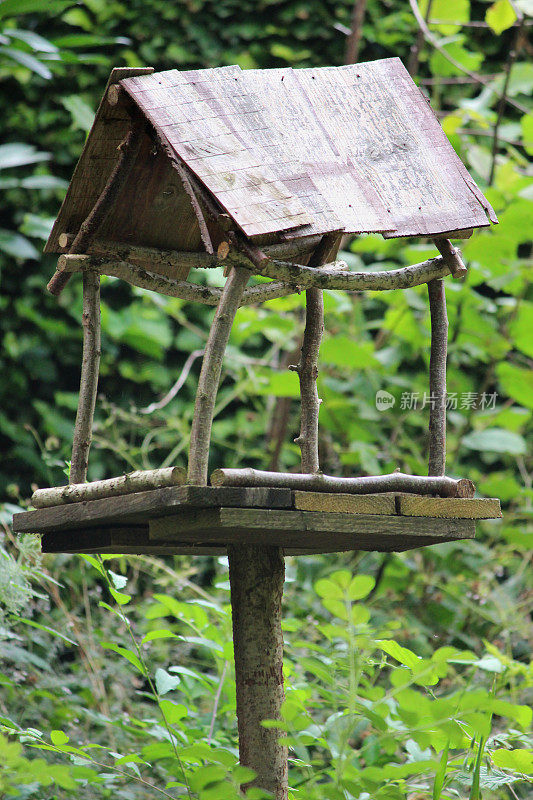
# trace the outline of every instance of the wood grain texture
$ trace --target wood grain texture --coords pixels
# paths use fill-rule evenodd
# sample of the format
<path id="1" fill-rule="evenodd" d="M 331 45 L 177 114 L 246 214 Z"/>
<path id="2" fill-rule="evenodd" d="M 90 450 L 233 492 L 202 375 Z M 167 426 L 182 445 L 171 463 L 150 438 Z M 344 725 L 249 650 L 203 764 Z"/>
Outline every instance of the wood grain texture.
<path id="1" fill-rule="evenodd" d="M 442 519 L 421 517 L 365 515 L 291 510 L 219 508 L 184 512 L 177 517 L 165 517 L 151 520 L 149 524 L 150 539 L 156 542 L 204 542 L 212 544 L 248 543 L 301 549 L 310 548 L 317 549 L 324 548 L 322 552 L 333 552 L 337 549 L 397 551 L 439 542 L 475 537 L 475 524 L 473 520 Z"/>
<path id="2" fill-rule="evenodd" d="M 501 518 L 502 514 L 499 500 L 495 498 L 448 498 L 428 497 L 405 494 L 397 494 L 397 511 L 400 515 L 418 517 L 455 518 L 464 519 L 492 519 Z"/>
<path id="3" fill-rule="evenodd" d="M 319 511 L 331 513 L 363 514 L 372 515 L 396 515 L 395 494 L 391 493 L 359 495 L 314 492 L 294 491 L 294 505 L 296 509 L 306 511 Z"/>
<path id="4" fill-rule="evenodd" d="M 44 249 L 45 252 L 60 252 L 58 236 L 65 231 L 77 232 L 82 222 L 88 215 L 104 187 L 116 157 L 116 148 L 123 139 L 131 125 L 131 121 L 126 111 L 119 107 L 113 108 L 107 103 L 106 96 L 109 87 L 127 77 L 153 73 L 153 68 L 114 68 L 111 72 L 95 117 L 95 121 L 86 141 L 60 210 Z M 90 181 L 86 178 L 90 174 Z"/>
<path id="5" fill-rule="evenodd" d="M 226 555 L 226 548 L 222 546 L 215 547 L 168 544 L 155 545 L 148 538 L 148 526 L 132 526 L 125 527 L 104 527 L 86 528 L 78 530 L 53 532 L 43 535 L 41 539 L 42 553 L 108 553 L 130 555 Z"/>
<path id="6" fill-rule="evenodd" d="M 102 102 L 46 249 L 57 253 L 60 233 L 76 232 L 94 204 L 112 168 L 115 150 L 130 124 L 129 114 L 140 111 L 154 128 L 155 136 L 146 134 L 137 161 L 103 233 L 108 239 L 168 249 L 193 250 L 204 249 L 193 198 L 183 185 L 184 165 L 210 192 L 220 207 L 246 235 L 261 243 L 273 235 L 278 241 L 343 230 L 353 233 L 373 231 L 389 236 L 426 235 L 440 236 L 453 231 L 464 231 L 497 221 L 492 208 L 454 152 L 426 100 L 399 60 L 394 58 L 354 65 L 313 69 L 241 70 L 237 67 L 146 74 L 150 70 L 132 70 L 128 78 L 114 69 L 109 83 L 119 83 L 132 102 L 113 105 Z M 221 228 L 207 220 L 208 234 L 215 250 L 221 241 Z"/>
<path id="7" fill-rule="evenodd" d="M 184 486 L 182 487 L 170 487 L 122 496 L 82 502 L 69 505 L 28 511 L 13 515 L 13 528 L 16 533 L 58 531 L 80 529 L 91 525 L 142 523 L 155 516 L 162 516 L 175 513 L 185 507 L 202 508 L 220 506 L 247 506 L 269 508 L 292 508 L 293 500 L 291 491 L 287 489 L 256 488 L 244 490 L 240 487 L 206 487 Z"/>

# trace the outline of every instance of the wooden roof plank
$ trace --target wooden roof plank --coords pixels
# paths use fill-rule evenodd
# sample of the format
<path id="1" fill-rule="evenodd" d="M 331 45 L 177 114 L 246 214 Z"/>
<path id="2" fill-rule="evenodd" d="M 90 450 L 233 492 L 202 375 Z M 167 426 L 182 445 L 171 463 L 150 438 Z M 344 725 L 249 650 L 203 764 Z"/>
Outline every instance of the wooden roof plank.
<path id="1" fill-rule="evenodd" d="M 123 85 L 172 148 L 209 190 L 213 192 L 221 205 L 249 237 L 264 232 L 276 232 L 310 222 L 309 216 L 297 197 L 280 189 L 279 179 L 283 180 L 284 164 L 279 161 L 275 131 L 268 108 L 256 93 L 243 90 L 239 82 L 241 71 L 235 67 L 210 71 L 210 80 L 188 83 L 164 88 L 151 86 L 141 91 L 126 80 Z M 197 122 L 196 126 L 189 129 L 187 142 L 182 141 L 179 130 L 173 125 L 159 127 L 158 105 L 175 108 L 185 117 L 184 122 Z M 251 185 L 245 182 L 237 189 L 225 195 L 220 191 L 219 173 L 233 173 L 254 169 L 255 184 L 261 192 L 252 191 Z M 216 119 L 214 142 L 206 141 L 204 123 Z M 269 168 L 274 168 L 274 180 L 270 179 Z M 225 148 L 218 145 L 230 142 L 233 146 Z M 250 208 L 254 208 L 255 216 L 250 214 Z M 277 152 L 266 146 L 267 141 Z"/>

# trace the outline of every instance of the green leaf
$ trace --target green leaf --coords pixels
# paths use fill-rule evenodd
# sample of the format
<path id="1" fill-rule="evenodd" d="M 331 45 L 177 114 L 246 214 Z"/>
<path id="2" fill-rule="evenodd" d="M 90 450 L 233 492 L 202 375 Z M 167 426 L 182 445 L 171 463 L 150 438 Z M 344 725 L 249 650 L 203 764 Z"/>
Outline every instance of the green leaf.
<path id="1" fill-rule="evenodd" d="M 326 338 L 321 346 L 320 357 L 324 362 L 340 367 L 344 367 L 352 369 L 363 369 L 369 367 L 380 369 L 381 365 L 375 356 L 374 351 L 374 345 L 370 342 L 366 342 L 356 341 L 346 336 L 339 335 L 334 337 L 330 336 Z"/>
<path id="2" fill-rule="evenodd" d="M 4 34 L 11 38 L 15 38 L 28 44 L 34 51 L 46 53 L 55 53 L 59 50 L 56 45 L 41 36 L 30 30 L 10 29 L 4 30 Z"/>
<path id="3" fill-rule="evenodd" d="M 61 98 L 61 103 L 64 107 L 71 115 L 73 123 L 73 128 L 89 131 L 93 124 L 95 114 L 91 107 L 78 95 L 71 95 Z"/>
<path id="4" fill-rule="evenodd" d="M 108 568 L 108 573 L 114 585 L 115 589 L 120 590 L 126 586 L 127 582 L 127 578 L 112 571 Z"/>
<path id="5" fill-rule="evenodd" d="M 10 16 L 16 17 L 26 13 L 45 13 L 49 15 L 54 15 L 59 14 L 73 4 L 73 0 L 3 0 L 0 4 L 0 19 Z"/>
<path id="6" fill-rule="evenodd" d="M 528 408 L 533 408 L 533 373 L 531 370 L 518 367 L 510 363 L 505 362 L 499 364 L 496 368 L 496 373 L 500 384 L 504 392 L 522 405 Z"/>
<path id="7" fill-rule="evenodd" d="M 158 668 L 155 673 L 155 682 L 157 691 L 159 695 L 163 695 L 175 689 L 179 685 L 180 681 L 179 677 L 170 675 L 167 671 L 161 668 Z"/>
<path id="8" fill-rule="evenodd" d="M 489 428 L 482 431 L 476 431 L 465 436 L 462 440 L 462 444 L 469 449 L 482 452 L 486 451 L 502 453 L 507 453 L 513 455 L 520 455 L 526 452 L 526 443 L 523 437 L 516 433 L 500 428 Z"/>
<path id="9" fill-rule="evenodd" d="M 375 585 L 375 580 L 372 576 L 364 575 L 356 575 L 352 579 L 348 588 L 348 597 L 353 601 L 362 599 L 367 596 L 371 592 Z"/>
<path id="10" fill-rule="evenodd" d="M 512 339 L 514 346 L 527 355 L 533 358 L 533 337 L 531 334 L 533 327 L 533 303 L 523 300 L 520 303 L 509 327 L 509 333 Z"/>
<path id="11" fill-rule="evenodd" d="M 101 646 L 105 649 L 115 652 L 123 657 L 131 663 L 140 672 L 145 676 L 145 670 L 143 664 L 135 653 L 128 649 L 110 642 L 101 642 Z"/>
<path id="12" fill-rule="evenodd" d="M 440 800 L 443 787 L 446 776 L 448 762 L 448 758 L 450 742 L 448 741 L 442 752 L 438 769 L 435 776 L 432 795 L 432 800 Z"/>
<path id="13" fill-rule="evenodd" d="M 21 166 L 44 161 L 50 159 L 50 153 L 37 151 L 34 146 L 18 142 L 0 145 L 0 169 L 4 169 Z"/>
<path id="14" fill-rule="evenodd" d="M 25 237 L 12 231 L 0 229 L 0 250 L 12 257 L 23 260 L 32 259 L 38 259 L 39 253 L 30 241 Z"/>
<path id="15" fill-rule="evenodd" d="M 154 640 L 176 637 L 176 635 L 171 630 L 167 629 L 159 629 L 148 632 L 143 638 L 142 641 L 143 644 Z"/>
<path id="16" fill-rule="evenodd" d="M 493 31 L 499 35 L 505 30 L 512 26 L 517 19 L 517 16 L 509 0 L 498 0 L 494 4 L 487 9 L 485 16 L 485 20 Z"/>
<path id="17" fill-rule="evenodd" d="M 159 703 L 161 710 L 169 724 L 175 724 L 180 722 L 180 721 L 188 716 L 188 711 L 185 705 L 175 703 L 167 699 L 163 699 Z"/>
<path id="18" fill-rule="evenodd" d="M 227 776 L 227 772 L 225 768 L 219 765 L 209 765 L 211 766 L 201 767 L 192 774 L 189 778 L 189 783 L 190 787 L 193 791 L 198 792 L 210 785 L 214 783 L 218 783 L 224 780 Z"/>
<path id="19" fill-rule="evenodd" d="M 523 749 L 510 750 L 498 749 L 491 753 L 493 763 L 502 768 L 515 771 L 525 775 L 533 775 L 533 750 Z"/>
<path id="20" fill-rule="evenodd" d="M 32 55 L 16 48 L 3 46 L 5 47 L 0 47 L 0 53 L 6 55 L 14 61 L 18 62 L 22 66 L 39 75 L 44 79 L 48 80 L 52 77 L 52 73 L 48 67 L 44 65 L 41 61 Z"/>
<path id="21" fill-rule="evenodd" d="M 403 647 L 393 640 L 377 640 L 376 645 L 386 653 L 394 658 L 401 663 L 413 670 L 419 670 L 422 659 L 407 648 Z"/>
<path id="22" fill-rule="evenodd" d="M 11 619 L 21 622 L 28 626 L 39 629 L 58 637 L 70 644 L 78 647 L 78 643 L 64 635 L 64 634 L 49 627 L 28 619 L 15 615 L 11 615 Z"/>
<path id="23" fill-rule="evenodd" d="M 51 741 L 54 745 L 59 747 L 64 745 L 68 743 L 69 738 L 63 731 L 59 730 L 52 730 L 50 734 Z"/>
<path id="24" fill-rule="evenodd" d="M 131 595 L 124 593 L 118 591 L 110 587 L 109 590 L 111 594 L 115 600 L 120 606 L 127 605 L 131 599 Z"/>

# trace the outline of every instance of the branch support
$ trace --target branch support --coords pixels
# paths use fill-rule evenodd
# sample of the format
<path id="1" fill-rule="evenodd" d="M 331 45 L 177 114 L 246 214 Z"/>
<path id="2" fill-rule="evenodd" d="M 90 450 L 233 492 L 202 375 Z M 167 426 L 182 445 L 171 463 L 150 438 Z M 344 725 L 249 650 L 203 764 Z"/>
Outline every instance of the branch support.
<path id="1" fill-rule="evenodd" d="M 100 316 L 100 276 L 90 271 L 83 273 L 83 353 L 79 397 L 74 431 L 69 484 L 85 482 L 87 474 L 89 452 L 92 439 L 92 429 L 97 390 L 101 349 Z"/>
<path id="2" fill-rule="evenodd" d="M 207 485 L 208 469 L 209 445 L 216 397 L 220 380 L 223 358 L 227 345 L 235 316 L 251 273 L 245 267 L 233 267 L 227 280 L 211 326 L 202 364 L 198 385 L 191 432 L 188 473 L 188 483 L 195 485 Z"/>
<path id="3" fill-rule="evenodd" d="M 444 283 L 443 279 L 434 279 L 428 283 L 428 292 L 431 321 L 431 344 L 429 377 L 430 401 L 428 476 L 443 476 L 445 471 L 446 443 L 446 369 L 448 324 Z"/>

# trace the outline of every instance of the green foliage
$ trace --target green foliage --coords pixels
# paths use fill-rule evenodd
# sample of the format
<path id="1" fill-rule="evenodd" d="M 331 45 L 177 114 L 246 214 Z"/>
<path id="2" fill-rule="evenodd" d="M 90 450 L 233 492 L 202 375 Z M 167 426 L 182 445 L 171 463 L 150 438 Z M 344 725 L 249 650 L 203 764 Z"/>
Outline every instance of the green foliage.
<path id="1" fill-rule="evenodd" d="M 74 278 L 58 302 L 44 291 L 55 260 L 39 254 L 60 204 L 111 66 L 152 64 L 159 69 L 239 64 L 244 68 L 341 64 L 352 1 L 251 0 L 133 1 L 4 0 L 0 5 L 0 79 L 3 84 L 0 161 L 4 213 L 0 233 L 0 360 L 1 524 L 5 532 L 0 547 L 0 794 L 23 798 L 239 798 L 238 786 L 252 777 L 237 764 L 231 621 L 225 560 L 40 556 L 34 536 L 15 542 L 8 529 L 12 512 L 26 506 L 32 487 L 65 481 L 79 380 L 81 292 Z M 455 148 L 488 195 L 500 218 L 500 227 L 479 232 L 461 246 L 470 271 L 465 283 L 446 282 L 450 323 L 448 432 L 450 473 L 472 478 L 482 494 L 502 497 L 505 515 L 502 523 L 480 523 L 477 541 L 445 544 L 404 554 L 358 553 L 287 560 L 284 632 L 286 643 L 286 701 L 280 726 L 290 748 L 291 800 L 418 800 L 527 798 L 532 784 L 530 567 L 532 554 L 531 372 L 533 299 L 530 288 L 532 115 L 506 104 L 493 163 L 492 137 L 518 9 L 527 14 L 526 3 L 432 0 L 431 29 L 448 55 L 466 67 L 494 76 L 487 88 L 455 81 L 463 72 L 436 49 L 421 47 L 420 76 Z M 326 327 L 319 377 L 323 470 L 349 475 L 425 468 L 429 323 L 424 288 L 399 293 L 325 293 Z M 199 359 L 195 358 L 179 393 L 160 410 L 147 408 L 170 390 L 191 354 L 202 350 L 213 311 L 104 279 L 101 382 L 89 477 L 109 477 L 126 469 L 185 463 Z M 275 434 L 280 399 L 298 397 L 297 376 L 282 368 L 301 336 L 303 298 L 295 296 L 240 310 L 233 330 L 213 427 L 212 465 L 296 468 L 297 403 L 288 403 L 287 431 L 279 449 Z M 407 62 L 417 27 L 406 3 L 368 1 L 361 59 L 398 56 Z M 392 268 L 434 255 L 431 242 L 386 240 L 370 234 L 350 242 L 343 256 L 354 269 Z M 521 49 L 511 73 L 507 95 L 523 108 L 533 87 L 533 73 Z M 391 393 L 396 403 L 383 412 L 375 407 L 379 389 Z M 465 24 L 485 19 L 488 29 Z M 405 398 L 418 395 L 416 409 Z"/>

